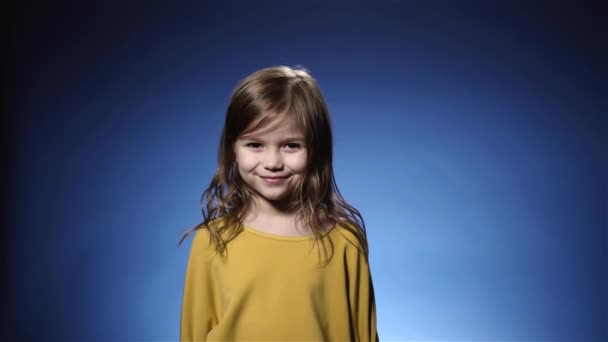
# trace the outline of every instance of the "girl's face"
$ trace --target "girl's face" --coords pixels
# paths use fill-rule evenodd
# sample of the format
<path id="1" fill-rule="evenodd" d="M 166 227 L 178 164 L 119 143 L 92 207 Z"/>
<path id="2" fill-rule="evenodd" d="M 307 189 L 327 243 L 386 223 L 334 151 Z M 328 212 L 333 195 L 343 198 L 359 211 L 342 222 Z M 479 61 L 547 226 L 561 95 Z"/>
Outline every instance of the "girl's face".
<path id="1" fill-rule="evenodd" d="M 256 191 L 258 199 L 267 202 L 275 202 L 284 198 L 287 194 L 290 185 L 304 177 L 306 166 L 306 149 L 304 136 L 290 119 L 269 131 L 259 133 L 253 132 L 238 138 L 235 144 L 235 153 L 239 173 L 242 179 Z"/>

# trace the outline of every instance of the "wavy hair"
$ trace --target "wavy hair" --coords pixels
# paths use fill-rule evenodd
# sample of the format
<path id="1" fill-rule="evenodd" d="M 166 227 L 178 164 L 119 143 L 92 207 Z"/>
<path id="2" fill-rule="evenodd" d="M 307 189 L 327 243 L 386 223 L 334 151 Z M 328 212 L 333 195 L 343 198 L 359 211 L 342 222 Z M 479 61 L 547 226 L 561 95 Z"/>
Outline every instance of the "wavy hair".
<path id="1" fill-rule="evenodd" d="M 233 90 L 227 110 L 219 145 L 217 169 L 208 187 L 204 192 L 201 199 L 201 206 L 203 221 L 185 232 L 178 245 L 191 233 L 199 229 L 205 228 L 209 230 L 211 242 L 218 253 L 224 253 L 228 243 L 236 237 L 243 229 L 243 219 L 253 205 L 254 190 L 243 181 L 238 172 L 234 149 L 235 143 L 239 137 L 260 129 L 267 129 L 272 124 L 286 120 L 294 120 L 298 127 L 304 133 L 307 156 L 305 176 L 299 181 L 291 184 L 289 210 L 295 210 L 297 216 L 314 234 L 315 242 L 321 242 L 326 253 L 327 252 L 323 236 L 326 231 L 323 220 L 325 218 L 335 226 L 340 225 L 355 235 L 366 258 L 369 253 L 364 220 L 358 210 L 347 203 L 339 192 L 333 173 L 333 153 L 332 132 L 329 112 L 317 82 L 303 66 L 290 67 L 281 65 L 258 70 L 241 80 Z M 327 261 L 333 256 L 333 243 L 330 238 L 331 254 Z"/>

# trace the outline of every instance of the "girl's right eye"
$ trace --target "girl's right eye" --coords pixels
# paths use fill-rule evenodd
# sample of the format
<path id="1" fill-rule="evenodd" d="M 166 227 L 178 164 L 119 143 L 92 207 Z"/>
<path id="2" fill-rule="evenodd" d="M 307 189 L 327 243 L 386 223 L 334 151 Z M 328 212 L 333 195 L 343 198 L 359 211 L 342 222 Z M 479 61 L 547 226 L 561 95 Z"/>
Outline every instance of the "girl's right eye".
<path id="1" fill-rule="evenodd" d="M 257 148 L 261 145 L 258 143 L 249 143 L 245 145 L 247 146 L 245 147 Z"/>

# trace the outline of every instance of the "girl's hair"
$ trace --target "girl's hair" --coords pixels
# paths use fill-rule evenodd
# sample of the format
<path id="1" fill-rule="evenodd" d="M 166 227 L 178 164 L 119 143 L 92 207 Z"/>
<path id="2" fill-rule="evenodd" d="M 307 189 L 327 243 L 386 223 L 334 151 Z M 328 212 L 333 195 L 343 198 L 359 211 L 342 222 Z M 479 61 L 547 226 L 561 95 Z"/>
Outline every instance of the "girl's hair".
<path id="1" fill-rule="evenodd" d="M 307 163 L 305 175 L 289 189 L 292 197 L 289 209 L 297 211 L 297 218 L 313 231 L 316 242 L 321 241 L 325 250 L 325 243 L 322 238 L 326 230 L 322 217 L 326 218 L 333 224 L 342 226 L 354 234 L 363 250 L 364 255 L 368 257 L 368 247 L 365 224 L 358 210 L 347 203 L 340 193 L 335 182 L 332 163 L 333 158 L 332 133 L 329 113 L 317 82 L 302 65 L 293 67 L 275 66 L 256 71 L 239 82 L 233 91 L 226 115 L 218 152 L 218 166 L 209 186 L 204 192 L 201 199 L 203 222 L 186 231 L 178 245 L 193 231 L 206 227 L 209 231 L 211 240 L 217 252 L 222 253 L 226 252 L 226 245 L 243 230 L 242 223 L 246 213 L 252 208 L 254 191 L 240 176 L 235 163 L 234 143 L 242 135 L 267 129 L 276 122 L 282 123 L 286 120 L 293 120 L 304 134 L 307 154 Z M 333 244 L 329 238 L 330 242 L 333 257 Z M 224 222 L 214 226 L 213 222 Z"/>

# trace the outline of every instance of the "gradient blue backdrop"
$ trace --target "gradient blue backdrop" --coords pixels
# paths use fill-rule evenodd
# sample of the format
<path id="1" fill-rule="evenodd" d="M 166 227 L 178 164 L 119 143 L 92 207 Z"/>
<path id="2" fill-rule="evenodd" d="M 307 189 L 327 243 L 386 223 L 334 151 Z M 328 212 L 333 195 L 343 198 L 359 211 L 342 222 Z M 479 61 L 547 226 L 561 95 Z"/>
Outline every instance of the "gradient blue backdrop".
<path id="1" fill-rule="evenodd" d="M 363 213 L 369 234 L 372 272 L 376 291 L 379 335 L 385 341 L 599 341 L 607 339 L 607 242 L 606 83 L 599 9 L 581 3 L 576 7 L 554 3 L 479 3 L 383 1 L 324 2 L 277 1 L 186 4 L 170 2 L 22 2 L 18 4 L 14 70 L 17 78 L 11 166 L 10 267 L 15 312 L 12 323 L 14 336 L 23 340 L 100 341 L 165 341 L 178 339 L 183 280 L 191 240 L 177 248 L 182 230 L 200 222 L 200 197 L 215 171 L 219 138 L 230 93 L 237 81 L 259 68 L 280 64 L 305 66 L 319 82 L 333 118 L 336 180 L 343 196 Z"/>

